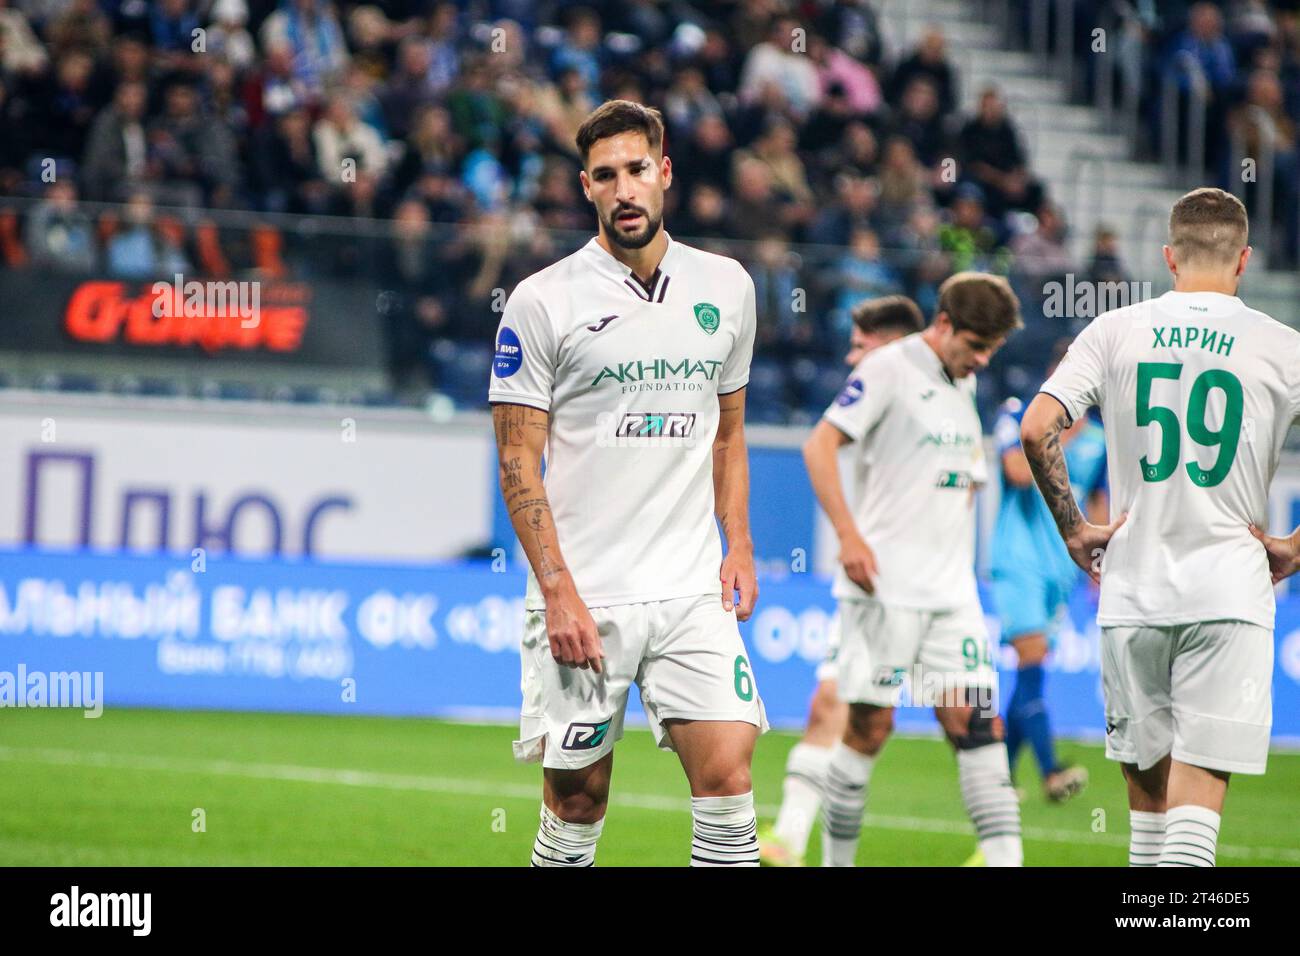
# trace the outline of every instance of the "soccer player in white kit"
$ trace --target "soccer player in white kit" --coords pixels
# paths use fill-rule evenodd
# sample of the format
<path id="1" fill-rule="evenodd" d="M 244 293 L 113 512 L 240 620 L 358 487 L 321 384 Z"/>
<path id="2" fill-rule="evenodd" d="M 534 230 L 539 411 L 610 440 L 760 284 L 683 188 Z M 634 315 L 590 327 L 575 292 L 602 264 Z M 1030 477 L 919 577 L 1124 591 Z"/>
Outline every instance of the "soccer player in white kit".
<path id="1" fill-rule="evenodd" d="M 1263 774 L 1270 737 L 1275 582 L 1296 571 L 1298 535 L 1278 539 L 1264 534 L 1267 497 L 1287 431 L 1300 412 L 1300 333 L 1243 304 L 1235 294 L 1249 259 L 1247 212 L 1239 200 L 1219 189 L 1202 188 L 1181 197 L 1171 212 L 1165 258 L 1175 289 L 1153 300 L 1104 313 L 1083 330 L 1024 415 L 1021 440 L 1039 486 L 1075 562 L 1100 583 L 1099 624 L 1108 757 L 1122 763 L 1131 809 L 1130 866 L 1213 866 L 1229 774 Z M 1102 409 L 1114 521 L 1104 527 L 1087 523 L 1073 500 L 1060 443 L 1060 432 L 1094 405 Z"/>
<path id="2" fill-rule="evenodd" d="M 543 807 L 531 862 L 537 866 L 592 866 L 608 799 L 614 744 L 622 735 L 625 704 L 634 681 L 659 746 L 676 751 L 690 783 L 693 818 L 692 865 L 758 865 L 758 850 L 750 768 L 756 737 L 768 727 L 737 622 L 750 616 L 758 596 L 748 518 L 748 469 L 742 419 L 756 324 L 754 285 L 738 262 L 674 242 L 662 228 L 663 192 L 672 182 L 671 160 L 662 153 L 663 123 L 658 111 L 617 99 L 594 110 L 575 137 L 583 163 L 581 186 L 598 213 L 599 234 L 577 252 L 521 281 L 507 302 L 499 328 L 490 389 L 503 498 L 530 565 L 521 656 L 523 704 L 516 757 L 543 763 Z M 724 558 L 717 523 L 728 540 Z"/>
<path id="3" fill-rule="evenodd" d="M 816 670 L 817 684 L 810 702 L 804 736 L 788 753 L 783 784 L 783 797 L 775 822 L 759 831 L 760 864 L 771 866 L 802 866 L 809 837 L 821 803 L 827 769 L 835 745 L 843 735 L 848 718 L 848 705 L 839 697 L 836 680 L 839 645 L 839 626 L 837 617 L 832 626 L 825 657 Z M 923 314 L 914 301 L 902 295 L 886 295 L 860 302 L 850 311 L 853 324 L 845 364 L 855 369 L 867 354 L 906 335 L 921 331 L 925 324 Z"/>
<path id="4" fill-rule="evenodd" d="M 908 681 L 914 703 L 929 702 L 956 753 L 961 792 L 989 866 L 1019 866 L 1023 861 L 1018 800 L 1012 785 L 994 693 L 996 674 L 974 573 L 974 489 L 988 478 L 972 373 L 983 368 L 1020 321 L 1017 299 L 1003 278 L 976 273 L 958 273 L 941 285 L 935 318 L 926 329 L 876 350 L 863 360 L 803 447 L 812 486 L 838 537 L 840 566 L 832 592 L 839 599 L 840 647 L 837 663 L 839 695 L 850 704 L 848 727 L 832 754 L 827 772 L 823 820 L 823 866 L 852 866 L 856 856 L 871 771 L 893 727 L 893 712 Z M 857 442 L 854 506 L 848 505 L 835 460 L 839 447 Z"/>

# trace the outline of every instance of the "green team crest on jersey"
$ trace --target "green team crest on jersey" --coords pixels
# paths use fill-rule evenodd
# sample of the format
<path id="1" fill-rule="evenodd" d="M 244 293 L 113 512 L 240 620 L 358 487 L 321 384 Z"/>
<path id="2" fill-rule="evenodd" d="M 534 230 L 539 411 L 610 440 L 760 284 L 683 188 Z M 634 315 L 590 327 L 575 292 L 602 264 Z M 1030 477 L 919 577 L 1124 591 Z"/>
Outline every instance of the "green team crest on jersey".
<path id="1" fill-rule="evenodd" d="M 694 305 L 695 316 L 699 325 L 710 336 L 716 332 L 720 324 L 720 314 L 717 307 L 707 302 Z"/>

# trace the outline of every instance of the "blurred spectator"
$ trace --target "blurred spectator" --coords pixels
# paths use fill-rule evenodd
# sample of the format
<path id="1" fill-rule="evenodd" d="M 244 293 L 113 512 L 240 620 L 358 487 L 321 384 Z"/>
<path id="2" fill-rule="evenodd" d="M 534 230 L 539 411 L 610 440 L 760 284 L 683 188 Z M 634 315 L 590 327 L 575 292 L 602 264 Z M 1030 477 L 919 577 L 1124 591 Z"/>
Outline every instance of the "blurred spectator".
<path id="1" fill-rule="evenodd" d="M 899 110 L 893 125 L 892 133 L 903 136 L 912 142 L 918 158 L 925 167 L 936 167 L 940 160 L 951 155 L 950 141 L 941 111 L 936 87 L 933 81 L 925 77 L 917 76 L 910 81 L 904 89 Z"/>
<path id="2" fill-rule="evenodd" d="M 674 136 L 687 137 L 705 115 L 724 118 L 724 111 L 718 100 L 706 85 L 703 71 L 694 66 L 689 66 L 678 72 L 664 99 L 664 118 Z"/>
<path id="3" fill-rule="evenodd" d="M 385 14 L 379 6 L 364 4 L 353 8 L 348 16 L 347 33 L 350 43 L 352 65 L 361 69 L 376 79 L 381 81 L 387 78 L 393 57 L 392 46 L 402 31 Z"/>
<path id="4" fill-rule="evenodd" d="M 773 192 L 770 169 L 760 161 L 751 157 L 735 165 L 732 180 L 732 207 L 729 219 L 732 238 L 746 238 L 765 233 L 771 234 L 775 226 L 779 229 L 779 210 Z"/>
<path id="5" fill-rule="evenodd" d="M 281 0 L 280 7 L 265 20 L 260 31 L 261 46 L 268 50 L 280 44 L 288 44 L 293 78 L 302 82 L 311 96 L 320 99 L 329 80 L 342 72 L 349 59 L 346 42 L 332 6 L 324 0 Z"/>
<path id="6" fill-rule="evenodd" d="M 792 113 L 801 119 L 813 112 L 819 103 L 821 89 L 817 69 L 805 51 L 796 52 L 792 49 L 797 37 L 803 38 L 797 19 L 780 17 L 774 20 L 765 40 L 751 49 L 745 60 L 741 75 L 739 93 L 741 100 L 752 104 L 763 99 L 766 89 L 771 86 L 779 90 Z"/>
<path id="7" fill-rule="evenodd" d="M 471 149 L 498 143 L 507 120 L 505 104 L 494 89 L 493 78 L 487 63 L 487 55 L 466 59 L 460 84 L 447 97 L 447 105 L 451 113 L 454 128 Z M 563 93 L 570 104 L 579 100 L 594 107 L 595 103 L 585 98 L 580 75 L 570 78 L 570 85 Z"/>
<path id="8" fill-rule="evenodd" d="M 156 0 L 151 4 L 150 27 L 155 56 L 162 57 L 164 67 L 181 68 L 195 51 L 194 43 L 200 24 L 190 0 Z"/>
<path id="9" fill-rule="evenodd" d="M 831 203 L 825 204 L 810 227 L 807 237 L 809 242 L 826 245 L 847 246 L 855 229 L 872 227 L 876 213 L 879 185 L 874 179 L 848 171 L 837 176 L 835 182 L 835 198 Z"/>
<path id="10" fill-rule="evenodd" d="M 580 75 L 572 69 L 561 75 L 557 85 L 548 84 L 534 90 L 537 115 L 541 122 L 550 147 L 576 159 L 578 155 L 574 138 L 583 120 L 597 104 L 588 99 Z"/>
<path id="11" fill-rule="evenodd" d="M 1122 263 L 1119 250 L 1118 235 L 1113 229 L 1103 225 L 1098 227 L 1095 234 L 1092 256 L 1086 271 L 1087 278 L 1093 282 L 1131 282 L 1131 275 Z"/>
<path id="12" fill-rule="evenodd" d="M 1170 49 L 1166 70 L 1175 70 L 1178 59 L 1188 56 L 1199 65 L 1215 94 L 1222 95 L 1228 92 L 1235 80 L 1236 64 L 1232 47 L 1224 35 L 1222 14 L 1216 5 L 1210 2 L 1198 2 L 1191 7 L 1186 28 L 1175 37 Z M 1179 88 L 1185 92 L 1190 88 L 1190 81 L 1185 72 L 1178 70 Z"/>
<path id="13" fill-rule="evenodd" d="M 383 291 L 379 294 L 378 307 L 385 326 L 389 365 L 395 391 L 401 392 L 413 387 L 413 377 L 421 367 L 421 357 L 427 354 L 435 337 L 447 332 L 448 318 L 455 310 L 450 298 L 453 289 L 445 262 L 440 261 L 440 250 L 434 240 L 425 207 L 419 201 L 407 201 L 399 205 L 394 214 L 393 237 L 389 254 L 383 257 L 382 277 Z"/>
<path id="14" fill-rule="evenodd" d="M 87 198 L 97 201 L 121 201 L 127 192 L 148 180 L 148 142 L 143 121 L 146 107 L 147 89 L 144 83 L 126 79 L 117 87 L 113 102 L 96 116 L 84 155 L 81 174 Z"/>
<path id="15" fill-rule="evenodd" d="M 230 206 L 239 183 L 235 141 L 232 132 L 219 117 L 202 113 L 197 91 L 189 81 L 176 80 L 166 89 L 164 112 L 148 128 L 150 175 L 165 192 L 168 204 Z"/>
<path id="16" fill-rule="evenodd" d="M 958 103 L 958 91 L 955 72 L 947 60 L 946 41 L 943 32 L 937 27 L 931 27 L 925 32 L 913 54 L 901 62 L 894 71 L 889 82 L 891 99 L 901 100 L 908 86 L 918 77 L 923 77 L 932 84 L 937 96 L 939 113 L 946 115 L 955 111 Z"/>
<path id="17" fill-rule="evenodd" d="M 963 184 L 956 191 L 947 222 L 940 227 L 938 235 L 940 249 L 947 254 L 952 272 L 975 270 L 1006 274 L 1010 264 L 1010 256 L 1002 241 L 1001 233 L 995 222 L 986 215 L 982 191 L 975 184 Z"/>
<path id="18" fill-rule="evenodd" d="M 879 83 L 869 68 L 815 34 L 808 40 L 808 52 L 816 67 L 820 87 L 819 104 L 833 87 L 838 88 L 843 94 L 852 113 L 861 116 L 873 114 L 880 108 L 883 99 Z"/>
<path id="19" fill-rule="evenodd" d="M 763 135 L 748 149 L 737 150 L 733 156 L 733 166 L 752 159 L 766 167 L 773 190 L 780 201 L 806 207 L 800 214 L 809 217 L 813 212 L 812 205 L 814 197 L 808 182 L 805 167 L 795 149 L 796 135 L 792 125 L 782 120 L 778 120 L 771 123 Z"/>
<path id="20" fill-rule="evenodd" d="M 267 121 L 295 109 L 314 107 L 317 99 L 306 82 L 296 75 L 293 69 L 293 48 L 286 39 L 265 44 L 265 56 L 261 69 L 248 78 L 245 89 L 245 97 L 252 125 L 257 128 Z"/>
<path id="21" fill-rule="evenodd" d="M 814 329 L 805 312 L 796 312 L 796 291 L 802 287 L 797 259 L 790 250 L 788 241 L 781 232 L 769 231 L 763 233 L 754 248 L 754 257 L 744 264 L 755 284 L 758 341 L 770 346 L 783 345 L 803 348 L 814 344 Z"/>
<path id="22" fill-rule="evenodd" d="M 429 39 L 429 85 L 436 93 L 442 93 L 455 82 L 460 67 L 458 13 L 456 3 L 444 2 L 436 5 L 428 18 L 427 35 Z M 519 56 L 523 54 L 523 38 L 518 30 L 513 30 L 514 36 L 508 38 L 516 41 L 514 45 L 519 48 Z"/>
<path id="23" fill-rule="evenodd" d="M 410 128 L 412 116 L 417 109 L 435 101 L 435 92 L 430 82 L 430 47 L 422 38 L 411 36 L 403 40 L 399 48 L 397 68 L 380 95 L 383 111 L 388 133 L 392 138 L 405 138 Z"/>
<path id="24" fill-rule="evenodd" d="M 585 7 L 576 7 L 567 11 L 568 27 L 564 37 L 552 53 L 550 64 L 551 76 L 557 78 L 569 71 L 575 71 L 581 80 L 582 90 L 589 99 L 597 100 L 600 96 L 601 62 L 601 20 L 594 11 Z"/>
<path id="25" fill-rule="evenodd" d="M 852 323 L 851 310 L 860 301 L 903 292 L 899 274 L 882 259 L 879 238 L 872 229 L 857 226 L 852 233 L 849 249 L 833 266 L 830 281 L 836 292 L 834 309 L 831 314 L 830 334 L 839 340 L 847 340 Z"/>
<path id="26" fill-rule="evenodd" d="M 64 12 L 48 25 L 45 32 L 50 52 L 56 59 L 71 51 L 79 51 L 94 59 L 103 55 L 108 49 L 112 34 L 112 24 L 99 8 L 95 0 L 72 0 Z"/>
<path id="27" fill-rule="evenodd" d="M 928 201 L 927 181 L 910 142 L 904 138 L 896 136 L 886 141 L 878 178 L 880 186 L 880 217 L 883 228 L 890 232 L 902 226 L 915 207 Z"/>
<path id="28" fill-rule="evenodd" d="M 284 113 L 258 133 L 254 148 L 254 176 L 262 207 L 270 211 L 303 214 L 329 212 L 330 189 L 322 177 L 309 117 L 305 110 L 295 109 Z"/>
<path id="29" fill-rule="evenodd" d="M 10 0 L 0 0 L 0 72 L 11 74 L 36 75 L 44 71 L 48 64 L 48 55 L 40 40 L 32 30 L 25 15 L 21 10 L 13 9 Z"/>
<path id="30" fill-rule="evenodd" d="M 532 204 L 542 225 L 548 228 L 561 229 L 583 229 L 590 224 L 590 210 L 584 198 L 579 191 L 577 178 L 569 165 L 556 162 L 548 165 L 539 178 L 539 187 Z"/>
<path id="31" fill-rule="evenodd" d="M 246 0 L 214 0 L 209 12 L 210 24 L 207 29 L 207 53 L 223 58 L 236 70 L 242 72 L 252 66 L 256 57 L 256 48 L 251 35 L 246 28 L 248 17 L 248 8 Z"/>
<path id="32" fill-rule="evenodd" d="M 328 98 L 324 114 L 312 130 L 320 177 L 331 187 L 338 210 L 358 215 L 370 215 L 379 180 L 387 166 L 387 152 L 378 132 L 357 118 L 354 101 L 347 93 L 338 92 Z"/>
<path id="33" fill-rule="evenodd" d="M 88 54 L 76 49 L 64 53 L 56 60 L 54 84 L 41 84 L 32 95 L 32 120 L 42 124 L 43 143 L 39 144 L 45 157 L 61 158 L 74 158 L 82 155 L 96 109 L 95 92 L 90 84 L 94 61 Z"/>
<path id="34" fill-rule="evenodd" d="M 710 183 L 700 183 L 691 191 L 686 209 L 677 216 L 675 229 L 681 236 L 696 239 L 722 239 L 728 234 L 726 197 L 720 189 Z"/>
<path id="35" fill-rule="evenodd" d="M 818 30 L 827 37 L 831 43 L 859 61 L 875 66 L 881 64 L 883 47 L 877 13 L 870 4 L 861 0 L 831 0 L 818 5 L 822 8 L 818 22 Z"/>
<path id="36" fill-rule="evenodd" d="M 110 275 L 119 278 L 141 280 L 187 272 L 189 267 L 177 236 L 154 220 L 153 203 L 148 193 L 138 191 L 131 194 L 126 205 L 124 222 L 109 241 L 107 249 L 107 265 Z"/>
<path id="37" fill-rule="evenodd" d="M 984 191 L 989 211 L 993 216 L 1000 216 L 1009 209 L 1032 210 L 1041 206 L 1043 192 L 1041 184 L 1030 175 L 1027 168 L 1027 160 L 1014 124 L 1006 114 L 1005 103 L 997 90 L 990 86 L 981 95 L 977 115 L 963 126 L 960 136 L 961 167 Z"/>
<path id="38" fill-rule="evenodd" d="M 76 188 L 71 183 L 55 181 L 48 186 L 44 199 L 31 215 L 26 228 L 26 245 L 33 265 L 58 271 L 89 273 L 95 268 L 96 258 L 94 227 L 90 217 L 81 210 L 77 203 Z"/>
<path id="39" fill-rule="evenodd" d="M 1030 278 L 1037 279 L 1061 276 L 1073 270 L 1073 262 L 1066 245 L 1067 236 L 1064 221 L 1058 208 L 1053 203 L 1044 203 L 1037 212 L 1037 224 L 1034 231 L 1018 236 L 1012 241 L 1011 248 L 1015 254 L 1018 271 Z"/>

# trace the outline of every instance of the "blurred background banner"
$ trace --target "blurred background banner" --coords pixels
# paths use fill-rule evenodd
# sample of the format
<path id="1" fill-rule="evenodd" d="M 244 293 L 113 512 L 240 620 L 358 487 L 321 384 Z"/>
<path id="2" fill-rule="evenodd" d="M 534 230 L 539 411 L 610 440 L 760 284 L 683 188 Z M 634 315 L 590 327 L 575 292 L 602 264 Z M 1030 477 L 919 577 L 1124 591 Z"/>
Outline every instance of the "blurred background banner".
<path id="1" fill-rule="evenodd" d="M 198 708 L 515 720 L 519 705 L 519 645 L 524 617 L 521 573 L 492 570 L 491 562 L 459 562 L 422 567 L 211 558 L 199 573 L 188 559 L 0 551 L 0 658 L 29 672 L 103 672 L 104 707 Z M 759 610 L 742 628 L 770 720 L 775 726 L 802 727 L 834 609 L 825 580 L 791 574 L 784 579 L 764 578 Z M 1048 667 L 1054 674 L 1047 685 L 1054 721 L 1063 735 L 1099 738 L 1104 734 L 1094 593 L 1085 586 L 1078 591 Z M 1286 598 L 1278 606 L 1273 734 L 1278 740 L 1300 741 L 1300 598 Z M 898 726 L 912 731 L 936 728 L 929 709 L 904 706 L 897 713 Z M 999 633 L 996 615 L 986 615 L 991 640 Z M 629 715 L 638 720 L 641 710 L 634 693 Z M 999 660 L 1003 681 L 1012 660 Z"/>
<path id="2" fill-rule="evenodd" d="M 10 395 L 0 406 L 0 544 L 113 549 L 188 556 L 195 547 L 212 553 L 308 555 L 323 558 L 423 561 L 452 558 L 486 541 L 495 489 L 495 464 L 485 423 L 435 428 L 426 418 L 377 411 L 306 411 L 273 407 L 200 406 L 196 403 L 130 404 L 107 397 L 91 402 Z"/>

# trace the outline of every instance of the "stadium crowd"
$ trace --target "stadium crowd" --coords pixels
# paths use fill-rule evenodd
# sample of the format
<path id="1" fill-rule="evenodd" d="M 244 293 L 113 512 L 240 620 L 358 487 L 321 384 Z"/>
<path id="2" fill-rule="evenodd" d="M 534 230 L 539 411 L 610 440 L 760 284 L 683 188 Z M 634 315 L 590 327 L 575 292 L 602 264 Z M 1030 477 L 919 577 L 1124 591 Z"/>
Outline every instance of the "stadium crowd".
<path id="1" fill-rule="evenodd" d="M 307 276 L 328 268 L 372 281 L 397 383 L 439 389 L 465 360 L 490 348 L 501 290 L 574 248 L 593 225 L 578 187 L 574 133 L 585 114 L 606 97 L 631 98 L 662 109 L 675 170 L 664 219 L 673 234 L 740 258 L 755 280 L 760 308 L 759 382 L 770 385 L 764 415 L 780 420 L 782 405 L 816 407 L 842 378 L 836 359 L 847 336 L 849 307 L 863 297 L 902 291 L 931 311 L 939 282 L 954 271 L 973 267 L 1007 274 L 1029 291 L 1064 271 L 1095 279 L 1126 279 L 1113 234 L 1099 229 L 1091 262 L 1074 263 L 1066 249 L 1066 223 L 1029 165 L 1014 120 L 997 90 L 983 91 L 972 116 L 959 110 L 959 77 L 939 28 L 928 29 L 914 48 L 894 51 L 875 5 L 867 0 L 534 3 L 521 0 L 330 2 L 306 0 L 0 0 L 0 194 L 29 200 L 0 212 L 0 268 L 55 268 L 139 279 L 178 272 Z M 245 211 L 249 224 L 276 212 L 389 221 L 378 240 L 336 243 L 333 255 L 276 232 L 274 216 L 242 231 L 204 221 L 203 209 Z M 1009 360 L 1040 366 L 1049 341 L 1071 330 L 1029 312 L 1030 333 Z M 1257 68 L 1242 95 L 1262 95 L 1257 63 L 1290 34 L 1248 2 L 1234 23 L 1274 24 L 1274 40 L 1251 48 Z M 1193 43 L 1194 49 L 1239 79 L 1246 54 Z M 1006 381 L 991 381 L 986 399 L 1021 386 L 1039 367 Z M 480 386 L 463 401 L 482 403 Z"/>

